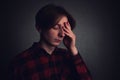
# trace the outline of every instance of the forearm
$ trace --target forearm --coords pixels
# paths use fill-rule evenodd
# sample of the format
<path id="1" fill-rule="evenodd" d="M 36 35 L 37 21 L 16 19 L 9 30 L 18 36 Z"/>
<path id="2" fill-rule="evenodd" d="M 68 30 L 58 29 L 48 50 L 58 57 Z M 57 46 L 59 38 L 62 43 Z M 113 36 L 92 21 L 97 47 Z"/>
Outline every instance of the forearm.
<path id="1" fill-rule="evenodd" d="M 91 75 L 87 67 L 79 53 L 78 54 L 73 56 L 73 62 L 75 66 L 75 69 L 78 75 L 81 80 L 92 80 L 92 79 Z"/>

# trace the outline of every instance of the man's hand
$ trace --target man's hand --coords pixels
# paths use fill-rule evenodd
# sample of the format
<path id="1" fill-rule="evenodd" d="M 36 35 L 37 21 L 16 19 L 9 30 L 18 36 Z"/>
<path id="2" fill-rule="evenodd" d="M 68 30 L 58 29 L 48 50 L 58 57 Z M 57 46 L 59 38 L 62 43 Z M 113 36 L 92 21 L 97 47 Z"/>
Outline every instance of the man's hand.
<path id="1" fill-rule="evenodd" d="M 69 23 L 70 22 L 66 22 L 65 24 L 64 22 L 64 26 L 63 29 L 66 36 L 64 37 L 63 42 L 64 44 L 67 48 L 69 50 L 74 54 L 72 55 L 77 55 L 78 53 L 78 51 L 75 44 L 76 42 L 76 37 L 72 30 L 71 31 L 71 27 Z"/>

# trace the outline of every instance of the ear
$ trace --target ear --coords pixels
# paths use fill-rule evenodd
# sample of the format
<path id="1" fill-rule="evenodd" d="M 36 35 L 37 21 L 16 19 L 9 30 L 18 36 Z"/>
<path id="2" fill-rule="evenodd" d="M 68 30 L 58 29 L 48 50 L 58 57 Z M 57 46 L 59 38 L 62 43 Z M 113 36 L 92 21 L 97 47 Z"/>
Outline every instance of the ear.
<path id="1" fill-rule="evenodd" d="M 39 33 L 41 32 L 41 30 L 39 26 L 37 25 L 36 24 L 36 28 Z"/>

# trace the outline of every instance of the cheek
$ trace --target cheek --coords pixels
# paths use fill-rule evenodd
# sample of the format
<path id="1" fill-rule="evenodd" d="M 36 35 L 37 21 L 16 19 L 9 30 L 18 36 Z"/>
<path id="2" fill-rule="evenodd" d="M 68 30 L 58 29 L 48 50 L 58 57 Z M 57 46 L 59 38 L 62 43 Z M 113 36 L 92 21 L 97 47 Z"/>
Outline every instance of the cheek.
<path id="1" fill-rule="evenodd" d="M 51 30 L 47 32 L 46 35 L 47 37 L 53 39 L 51 38 L 56 38 L 58 34 L 58 32 L 59 31 Z"/>

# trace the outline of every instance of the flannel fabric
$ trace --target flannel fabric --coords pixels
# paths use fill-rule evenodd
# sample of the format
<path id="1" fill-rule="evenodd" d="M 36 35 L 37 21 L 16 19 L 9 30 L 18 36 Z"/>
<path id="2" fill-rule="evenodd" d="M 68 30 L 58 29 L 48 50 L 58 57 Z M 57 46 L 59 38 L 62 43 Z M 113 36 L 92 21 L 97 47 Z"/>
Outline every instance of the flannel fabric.
<path id="1" fill-rule="evenodd" d="M 51 55 L 48 54 L 44 49 L 40 47 L 39 43 L 34 43 L 30 48 L 17 55 L 12 62 L 9 67 L 9 72 L 8 76 L 9 80 L 92 80 L 91 76 L 83 60 L 80 55 L 80 54 L 74 56 L 68 51 L 64 49 L 59 48 L 55 48 L 55 49 Z"/>

